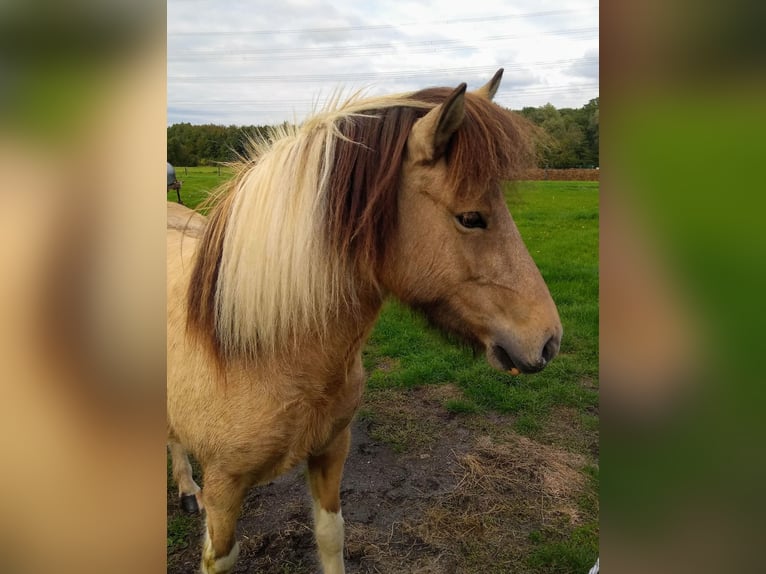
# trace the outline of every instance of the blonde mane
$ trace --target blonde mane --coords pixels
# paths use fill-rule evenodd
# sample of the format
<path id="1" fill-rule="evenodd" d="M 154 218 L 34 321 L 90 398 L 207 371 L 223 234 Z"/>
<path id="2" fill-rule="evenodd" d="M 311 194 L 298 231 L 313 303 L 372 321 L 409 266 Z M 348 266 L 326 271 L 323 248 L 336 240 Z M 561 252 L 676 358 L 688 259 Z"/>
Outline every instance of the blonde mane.
<path id="1" fill-rule="evenodd" d="M 385 238 L 396 229 L 398 184 L 407 138 L 414 123 L 446 97 L 439 87 L 412 94 L 363 99 L 356 95 L 341 104 L 336 96 L 324 110 L 298 126 L 284 125 L 271 129 L 266 137 L 251 142 L 250 159 L 243 160 L 230 184 L 223 190 L 199 245 L 188 292 L 186 324 L 191 334 L 207 340 L 220 357 L 255 356 L 282 350 L 299 337 L 314 336 L 321 339 L 330 320 L 342 310 L 356 306 L 360 280 L 375 288 L 375 276 L 385 252 Z M 509 113 L 476 96 L 466 99 L 466 135 L 454 145 L 453 179 L 458 190 L 461 178 L 479 171 L 495 178 L 506 175 L 525 146 Z M 471 145 L 480 146 L 480 154 Z"/>
<path id="2" fill-rule="evenodd" d="M 404 105 L 426 111 L 434 104 L 419 104 L 401 96 L 362 100 L 357 95 L 342 103 L 336 98 L 322 111 L 299 126 L 286 125 L 270 128 L 267 136 L 250 142 L 250 159 L 240 163 L 232 181 L 222 192 L 199 248 L 189 292 L 189 327 L 204 336 L 214 335 L 216 348 L 226 356 L 243 354 L 249 356 L 276 351 L 299 335 L 309 332 L 321 338 L 328 320 L 342 308 L 356 304 L 356 288 L 346 255 L 334 249 L 327 231 L 328 212 L 332 209 L 331 194 L 338 142 L 346 142 L 358 146 L 370 145 L 362 141 L 351 141 L 345 133 L 349 124 L 371 117 L 369 109 L 382 110 Z"/>

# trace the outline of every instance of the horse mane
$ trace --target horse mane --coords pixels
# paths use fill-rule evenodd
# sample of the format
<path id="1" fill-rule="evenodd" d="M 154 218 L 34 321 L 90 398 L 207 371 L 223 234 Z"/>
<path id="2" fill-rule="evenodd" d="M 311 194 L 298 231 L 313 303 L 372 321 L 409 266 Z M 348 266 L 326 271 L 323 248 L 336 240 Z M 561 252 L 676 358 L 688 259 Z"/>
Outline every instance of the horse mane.
<path id="1" fill-rule="evenodd" d="M 396 230 L 399 182 L 408 136 L 415 122 L 452 93 L 449 88 L 432 88 L 411 94 L 365 99 L 355 96 L 340 105 L 336 97 L 329 107 L 298 126 L 284 125 L 271 129 L 265 137 L 251 141 L 249 156 L 237 164 L 234 178 L 221 191 L 197 250 L 187 295 L 187 328 L 190 334 L 209 344 L 219 358 L 256 357 L 284 349 L 299 337 L 309 334 L 321 338 L 330 319 L 344 309 L 355 307 L 360 280 L 376 288 L 375 278 L 385 256 L 386 239 Z M 532 158 L 526 121 L 479 96 L 468 93 L 465 99 L 465 118 L 446 151 L 449 181 L 456 193 L 464 194 L 504 179 L 514 179 Z"/>

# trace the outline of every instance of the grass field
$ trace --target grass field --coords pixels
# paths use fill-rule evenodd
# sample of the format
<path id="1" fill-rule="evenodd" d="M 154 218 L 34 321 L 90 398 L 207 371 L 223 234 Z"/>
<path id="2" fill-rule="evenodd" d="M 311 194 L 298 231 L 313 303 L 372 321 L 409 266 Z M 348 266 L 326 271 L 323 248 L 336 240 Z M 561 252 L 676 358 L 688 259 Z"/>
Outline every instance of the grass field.
<path id="1" fill-rule="evenodd" d="M 233 172 L 230 168 L 206 167 L 176 167 L 176 178 L 182 182 L 181 193 L 182 200 L 185 205 L 192 208 L 196 207 L 207 198 L 211 191 L 215 190 L 219 186 L 227 181 L 231 177 Z M 167 194 L 168 201 L 177 201 L 177 195 L 175 190 L 171 190 Z"/>
<path id="2" fill-rule="evenodd" d="M 438 438 L 440 428 L 423 424 L 416 414 L 408 418 L 406 402 L 418 388 L 451 389 L 441 395 L 441 406 L 448 416 L 464 422 L 467 427 L 525 445 L 524 452 L 536 453 L 544 467 L 551 452 L 558 457 L 578 456 L 572 481 L 579 485 L 569 515 L 576 514 L 576 519 L 535 520 L 530 514 L 522 542 L 514 538 L 512 550 L 504 538 L 493 544 L 487 524 L 482 548 L 465 541 L 459 552 L 462 571 L 489 571 L 479 566 L 488 559 L 505 561 L 513 571 L 549 573 L 587 572 L 598 554 L 598 198 L 599 182 L 567 181 L 520 182 L 506 189 L 506 200 L 530 252 L 547 283 L 558 308 L 565 331 L 559 356 L 540 374 L 512 378 L 489 367 L 483 356 L 474 357 L 471 351 L 454 344 L 426 325 L 425 321 L 394 300 L 387 302 L 363 355 L 369 375 L 365 403 L 358 417 L 371 422 L 371 436 L 401 453 Z M 208 192 L 231 176 L 225 169 L 209 168 L 177 168 L 177 178 L 183 181 L 182 198 L 192 208 L 205 198 Z M 500 445 L 489 453 L 485 444 L 483 463 L 486 468 L 498 453 L 513 456 Z M 487 431 L 486 420 L 498 420 L 504 429 Z M 514 509 L 507 520 L 526 516 L 524 509 Z M 429 510 L 437 514 L 446 510 L 441 507 Z M 170 192 L 167 199 L 175 199 L 175 192 Z"/>

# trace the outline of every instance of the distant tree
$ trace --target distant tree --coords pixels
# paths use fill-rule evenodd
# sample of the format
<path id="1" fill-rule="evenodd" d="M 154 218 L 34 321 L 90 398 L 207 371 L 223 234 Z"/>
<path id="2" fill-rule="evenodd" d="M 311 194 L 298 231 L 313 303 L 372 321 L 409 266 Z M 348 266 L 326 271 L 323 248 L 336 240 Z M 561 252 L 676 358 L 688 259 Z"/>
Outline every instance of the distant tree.
<path id="1" fill-rule="evenodd" d="M 522 108 L 519 113 L 543 130 L 544 134 L 538 143 L 538 154 L 540 167 L 561 168 L 590 167 L 597 166 L 599 161 L 598 142 L 598 97 L 579 109 L 566 108 L 558 109 L 549 103 L 543 106 Z"/>
<path id="2" fill-rule="evenodd" d="M 555 108 L 551 103 L 538 107 L 526 107 L 517 112 L 542 129 L 543 136 L 538 143 L 539 166 L 555 168 L 590 167 L 599 166 L 599 98 L 594 98 L 581 108 Z M 251 126 L 194 125 L 187 123 L 180 123 L 167 127 L 167 160 L 175 166 L 213 165 L 233 161 L 247 154 L 247 140 L 265 135 L 268 126 Z"/>
<path id="3" fill-rule="evenodd" d="M 172 165 L 181 166 L 214 165 L 233 161 L 246 154 L 247 140 L 265 132 L 267 126 L 251 126 L 193 125 L 189 123 L 180 123 L 167 127 L 167 159 Z"/>
<path id="4" fill-rule="evenodd" d="M 589 158 L 595 166 L 599 166 L 599 97 L 591 100 L 584 108 L 587 112 L 587 125 L 585 130 L 586 138 L 589 154 Z"/>

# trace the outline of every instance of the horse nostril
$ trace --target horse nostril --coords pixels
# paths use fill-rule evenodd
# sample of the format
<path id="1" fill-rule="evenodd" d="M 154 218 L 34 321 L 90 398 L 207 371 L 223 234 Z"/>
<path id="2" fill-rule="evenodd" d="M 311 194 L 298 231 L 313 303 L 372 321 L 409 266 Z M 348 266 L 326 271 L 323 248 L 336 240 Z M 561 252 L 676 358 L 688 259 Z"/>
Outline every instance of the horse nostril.
<path id="1" fill-rule="evenodd" d="M 558 348 L 558 342 L 555 336 L 551 336 L 544 346 L 542 351 L 542 355 L 543 363 L 546 364 L 552 360 L 556 356 Z"/>

